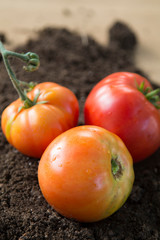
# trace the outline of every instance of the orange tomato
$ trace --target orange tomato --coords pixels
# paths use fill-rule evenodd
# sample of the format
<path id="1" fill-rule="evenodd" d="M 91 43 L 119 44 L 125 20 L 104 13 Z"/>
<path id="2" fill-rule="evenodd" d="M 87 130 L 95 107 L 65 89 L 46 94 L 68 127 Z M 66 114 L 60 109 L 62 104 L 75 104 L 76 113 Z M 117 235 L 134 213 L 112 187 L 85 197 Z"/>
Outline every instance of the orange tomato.
<path id="1" fill-rule="evenodd" d="M 80 126 L 71 129 L 63 133 L 53 140 L 51 144 L 47 148 L 41 158 L 38 169 L 38 177 L 41 190 L 45 198 L 52 207 L 61 214 L 69 218 L 72 218 L 84 222 L 94 222 L 106 218 L 112 214 L 122 206 L 130 194 L 134 180 L 134 174 L 132 158 L 130 154 L 121 139 L 114 134 L 100 127 L 92 126 Z"/>
<path id="2" fill-rule="evenodd" d="M 37 85 L 32 91 L 26 95 L 33 101 L 36 95 L 40 92 L 37 102 L 35 105 L 29 108 L 19 110 L 20 107 L 23 106 L 23 102 L 19 99 L 10 104 L 3 112 L 1 121 L 2 129 L 9 143 L 11 144 L 21 152 L 26 155 L 39 158 L 42 154 L 50 142 L 56 137 L 63 132 L 77 125 L 78 118 L 79 114 L 79 108 L 78 101 L 72 91 L 55 83 L 49 82 L 45 82 Z"/>

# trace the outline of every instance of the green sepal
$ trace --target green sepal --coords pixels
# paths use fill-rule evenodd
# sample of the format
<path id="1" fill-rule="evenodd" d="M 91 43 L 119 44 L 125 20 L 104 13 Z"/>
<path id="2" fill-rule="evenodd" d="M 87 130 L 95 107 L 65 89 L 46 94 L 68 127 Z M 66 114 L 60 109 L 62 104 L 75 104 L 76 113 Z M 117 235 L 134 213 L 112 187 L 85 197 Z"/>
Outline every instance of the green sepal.
<path id="1" fill-rule="evenodd" d="M 152 88 L 148 87 L 145 88 L 144 86 L 145 84 L 144 80 L 138 87 L 138 84 L 135 85 L 137 85 L 137 89 L 145 96 L 147 100 L 151 103 L 158 109 L 160 109 L 160 98 L 159 94 L 160 92 L 160 88 L 159 88 L 152 90 Z"/>
<path id="2" fill-rule="evenodd" d="M 38 91 L 34 98 L 33 102 L 34 106 L 36 104 L 40 94 L 40 90 L 38 90 Z"/>
<path id="3" fill-rule="evenodd" d="M 27 109 L 35 105 L 40 104 L 44 104 L 48 102 L 49 101 L 41 101 L 37 102 L 40 94 L 40 90 L 39 89 L 33 100 L 32 102 L 28 97 L 24 102 L 23 100 L 24 105 L 20 107 L 19 106 L 18 113 L 23 109 Z M 24 95 L 26 95 L 27 97 L 27 93 L 24 89 Z"/>
<path id="4" fill-rule="evenodd" d="M 37 82 L 29 82 L 29 83 L 22 81 L 18 80 L 19 82 L 19 86 L 25 88 L 23 89 L 27 92 L 30 92 L 32 89 L 33 91 L 33 89 L 37 84 Z"/>
<path id="5" fill-rule="evenodd" d="M 37 104 L 44 104 L 49 102 L 47 101 L 41 101 L 39 102 L 35 103 Z"/>
<path id="6" fill-rule="evenodd" d="M 24 106 L 20 106 L 18 109 L 18 113 L 20 113 L 22 109 L 26 108 Z"/>

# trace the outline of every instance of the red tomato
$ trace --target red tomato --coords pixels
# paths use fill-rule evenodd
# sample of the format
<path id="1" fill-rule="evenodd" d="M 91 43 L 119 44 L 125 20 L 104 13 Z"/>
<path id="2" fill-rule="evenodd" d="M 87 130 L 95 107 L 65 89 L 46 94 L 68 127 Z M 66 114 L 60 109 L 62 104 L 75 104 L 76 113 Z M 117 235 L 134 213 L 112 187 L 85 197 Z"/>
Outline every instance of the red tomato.
<path id="1" fill-rule="evenodd" d="M 63 133 L 53 140 L 51 144 L 47 148 L 41 158 L 38 169 L 38 179 L 41 190 L 45 198 L 51 206 L 61 214 L 69 218 L 75 219 L 79 221 L 90 222 L 101 220 L 111 215 L 123 205 L 131 191 L 134 179 L 134 175 L 132 158 L 130 154 L 121 139 L 114 134 L 102 128 L 95 126 L 80 126 L 71 129 Z"/>
<path id="2" fill-rule="evenodd" d="M 159 97 L 154 95 L 150 96 L 148 95 L 152 88 L 149 82 L 143 77 L 134 73 L 122 72 L 112 74 L 105 78 L 96 85 L 92 90 L 86 100 L 84 109 L 85 123 L 100 126 L 111 131 L 116 134 L 122 139 L 129 150 L 135 163 L 146 158 L 155 152 L 159 148 L 160 144 L 160 112 L 155 106 L 159 107 L 159 103 L 157 100 L 159 101 Z"/>
<path id="3" fill-rule="evenodd" d="M 37 85 L 32 91 L 26 95 L 33 101 L 39 90 L 40 94 L 38 98 L 37 104 L 29 108 L 18 111 L 21 106 L 23 106 L 23 102 L 19 99 L 10 104 L 3 112 L 1 121 L 2 129 L 6 137 L 10 144 L 11 144 L 21 152 L 26 155 L 39 158 L 42 154 L 50 142 L 56 137 L 63 132 L 73 127 L 77 124 L 79 113 L 79 107 L 78 102 L 74 94 L 70 90 L 55 83 L 50 82 L 46 82 Z M 46 100 L 46 103 L 39 103 Z"/>

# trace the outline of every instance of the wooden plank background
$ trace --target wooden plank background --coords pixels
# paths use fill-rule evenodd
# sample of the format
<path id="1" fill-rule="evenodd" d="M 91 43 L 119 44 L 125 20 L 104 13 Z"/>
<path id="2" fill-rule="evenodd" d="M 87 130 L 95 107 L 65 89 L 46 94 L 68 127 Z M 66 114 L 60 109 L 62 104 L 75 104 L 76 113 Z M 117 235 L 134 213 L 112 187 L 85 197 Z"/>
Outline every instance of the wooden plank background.
<path id="1" fill-rule="evenodd" d="M 18 44 L 22 44 L 30 37 L 35 37 L 38 30 L 46 26 L 57 27 L 65 27 L 72 31 L 76 31 L 82 35 L 86 35 L 88 34 L 92 36 L 98 41 L 103 44 L 108 41 L 107 35 L 107 31 L 114 22 L 118 20 L 125 22 L 131 27 L 138 36 L 139 44 L 137 49 L 136 60 L 137 66 L 142 68 L 151 78 L 154 82 L 160 85 L 160 0 L 91 0 L 13 0 L 0 0 L 0 32 L 6 33 L 8 38 L 12 44 L 7 45 L 11 49 Z"/>

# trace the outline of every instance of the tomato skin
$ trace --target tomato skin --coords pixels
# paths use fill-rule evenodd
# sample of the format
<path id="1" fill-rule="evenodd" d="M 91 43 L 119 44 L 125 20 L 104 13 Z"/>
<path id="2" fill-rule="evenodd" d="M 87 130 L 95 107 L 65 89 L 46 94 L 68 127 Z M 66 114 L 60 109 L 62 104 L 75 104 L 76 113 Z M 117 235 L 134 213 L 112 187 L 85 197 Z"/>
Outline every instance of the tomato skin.
<path id="1" fill-rule="evenodd" d="M 42 155 L 38 169 L 38 178 L 40 187 L 43 194 L 48 203 L 57 211 L 64 216 L 84 222 L 92 222 L 101 220 L 109 216 L 121 207 L 125 202 L 131 191 L 134 179 L 134 174 L 132 158 L 130 154 L 122 141 L 119 137 L 103 128 L 95 126 L 80 126 L 71 129 L 63 133 L 53 140 Z M 114 177 L 111 167 L 111 160 L 113 156 L 116 156 L 122 167 L 122 174 L 117 178 Z"/>
<path id="2" fill-rule="evenodd" d="M 26 155 L 38 158 L 40 157 L 50 142 L 56 137 L 60 134 L 68 129 L 77 125 L 78 118 L 79 114 L 79 108 L 78 101 L 74 94 L 70 90 L 55 83 L 49 82 L 45 82 L 37 85 L 32 91 L 27 94 L 30 99 L 33 100 L 39 90 L 40 92 L 38 102 L 47 101 L 46 103 L 37 104 L 27 109 L 22 109 L 19 113 L 18 111 L 19 107 L 23 104 L 20 99 L 18 99 L 12 103 L 3 111 L 2 116 L 1 123 L 2 129 L 9 143 L 11 144 L 21 152 Z"/>
<path id="3" fill-rule="evenodd" d="M 149 102 L 146 98 L 137 88 L 137 83 L 139 87 L 141 83 L 144 82 L 144 88 L 151 87 L 150 83 L 143 77 L 135 73 L 121 72 L 112 74 L 105 78 L 101 81 L 92 89 L 87 98 L 85 103 L 84 112 L 85 120 L 85 124 L 97 125 L 103 127 L 119 136 L 124 142 L 131 154 L 134 162 L 140 161 L 146 158 L 155 152 L 159 148 L 160 144 L 160 112 L 156 109 L 154 105 Z"/>

